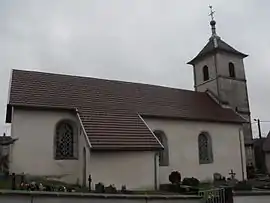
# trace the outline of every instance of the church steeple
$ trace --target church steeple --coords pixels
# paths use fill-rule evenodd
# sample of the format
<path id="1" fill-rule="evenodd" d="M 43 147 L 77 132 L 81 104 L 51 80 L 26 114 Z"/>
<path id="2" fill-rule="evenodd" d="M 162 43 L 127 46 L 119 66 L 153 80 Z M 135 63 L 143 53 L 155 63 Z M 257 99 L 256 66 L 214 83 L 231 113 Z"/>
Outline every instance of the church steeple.
<path id="1" fill-rule="evenodd" d="M 248 147 L 252 142 L 252 134 L 250 120 L 250 111 L 244 64 L 243 60 L 247 55 L 238 51 L 221 39 L 218 35 L 216 29 L 216 22 L 214 18 L 214 12 L 211 5 L 210 7 L 210 13 L 211 19 L 210 23 L 211 29 L 211 35 L 207 43 L 201 51 L 187 64 L 193 65 L 194 81 L 194 85 L 195 91 L 202 92 L 206 91 L 211 95 L 223 106 L 230 107 L 237 112 L 247 120 L 247 122 L 244 126 L 244 135 L 245 143 Z M 253 160 L 252 155 L 251 157 L 247 157 L 247 163 Z"/>
<path id="2" fill-rule="evenodd" d="M 197 56 L 192 59 L 192 60 L 188 62 L 188 64 L 193 65 L 199 60 L 204 57 L 215 52 L 221 51 L 227 53 L 236 55 L 242 58 L 244 58 L 248 56 L 248 55 L 238 51 L 222 40 L 221 41 L 221 37 L 217 35 L 216 26 L 216 22 L 214 18 L 214 12 L 212 6 L 208 6 L 210 7 L 210 12 L 209 16 L 211 16 L 210 27 L 211 25 L 211 37 L 210 37 L 208 42 L 203 49 L 199 52 Z"/>

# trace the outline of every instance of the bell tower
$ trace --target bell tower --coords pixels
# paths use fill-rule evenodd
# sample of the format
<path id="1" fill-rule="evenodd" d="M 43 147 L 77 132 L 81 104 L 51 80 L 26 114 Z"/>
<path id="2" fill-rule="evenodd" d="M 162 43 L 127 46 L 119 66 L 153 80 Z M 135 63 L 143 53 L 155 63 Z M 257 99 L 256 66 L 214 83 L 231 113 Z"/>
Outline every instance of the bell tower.
<path id="1" fill-rule="evenodd" d="M 193 65 L 194 81 L 194 86 L 195 90 L 200 92 L 207 91 L 223 106 L 229 106 L 249 122 L 244 124 L 243 129 L 247 163 L 254 163 L 254 159 L 252 143 L 252 133 L 250 119 L 250 111 L 247 87 L 246 74 L 245 76 L 244 60 L 248 55 L 238 51 L 221 39 L 216 32 L 216 22 L 214 19 L 214 12 L 210 5 L 211 12 L 210 14 L 211 18 L 210 25 L 212 34 L 204 48 L 187 64 Z"/>

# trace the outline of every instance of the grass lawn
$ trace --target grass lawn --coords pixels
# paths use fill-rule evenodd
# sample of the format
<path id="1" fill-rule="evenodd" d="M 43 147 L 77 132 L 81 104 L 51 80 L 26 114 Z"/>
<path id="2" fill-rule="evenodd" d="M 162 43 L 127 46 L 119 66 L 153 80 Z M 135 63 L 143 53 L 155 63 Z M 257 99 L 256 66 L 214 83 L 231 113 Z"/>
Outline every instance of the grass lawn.
<path id="1" fill-rule="evenodd" d="M 11 189 L 11 181 L 7 180 L 0 180 L 0 189 Z"/>
<path id="2" fill-rule="evenodd" d="M 203 182 L 198 185 L 200 186 L 198 186 L 200 191 L 205 190 L 209 190 L 214 188 L 214 185 L 213 184 L 209 182 L 204 182 L 206 183 Z"/>

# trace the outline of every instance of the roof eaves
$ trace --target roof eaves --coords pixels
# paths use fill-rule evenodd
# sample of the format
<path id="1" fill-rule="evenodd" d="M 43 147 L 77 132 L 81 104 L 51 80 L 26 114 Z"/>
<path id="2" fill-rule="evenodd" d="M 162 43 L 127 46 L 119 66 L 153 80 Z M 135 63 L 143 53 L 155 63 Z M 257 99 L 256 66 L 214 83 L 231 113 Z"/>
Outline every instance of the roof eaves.
<path id="1" fill-rule="evenodd" d="M 219 38 L 218 41 L 218 46 L 216 47 L 215 48 L 211 40 L 209 40 L 209 41 L 199 53 L 190 61 L 186 64 L 193 65 L 194 65 L 196 61 L 210 54 L 212 54 L 218 51 L 225 51 L 223 52 L 234 54 L 239 56 L 243 58 L 247 57 L 248 55 L 238 51 Z"/>
<path id="2" fill-rule="evenodd" d="M 76 112 L 77 112 L 77 108 L 73 107 L 56 106 L 44 105 L 39 105 L 29 104 L 25 104 L 9 103 L 11 104 L 7 104 L 13 107 L 20 108 L 29 108 L 42 109 L 47 110 L 45 109 L 61 110 L 70 110 Z"/>
<path id="3" fill-rule="evenodd" d="M 72 107 L 55 106 L 39 105 L 27 104 L 23 104 L 9 103 L 11 104 L 7 104 L 6 115 L 5 123 L 11 123 L 12 121 L 12 112 L 14 107 L 17 108 L 23 109 L 27 109 L 31 108 L 32 109 L 49 110 L 59 110 L 64 111 L 62 110 L 68 111 L 72 111 L 76 112 L 77 111 L 76 108 Z"/>
<path id="4" fill-rule="evenodd" d="M 136 147 L 138 146 L 130 147 L 131 146 L 125 147 L 117 147 L 109 146 L 111 147 L 105 146 L 106 147 L 96 146 L 98 147 L 93 147 L 91 150 L 91 151 L 96 152 L 110 152 L 115 151 L 119 152 L 126 151 L 157 151 L 161 150 L 161 148 L 156 146 L 142 147 Z"/>
<path id="5" fill-rule="evenodd" d="M 223 119 L 225 120 L 220 120 L 205 118 L 193 118 L 189 117 L 173 116 L 156 115 L 145 114 L 141 114 L 142 117 L 147 118 L 161 119 L 176 120 L 181 120 L 192 121 L 205 122 L 222 123 L 238 124 L 247 123 L 247 121 L 243 121 L 242 119 L 237 120 L 231 120 Z"/>
<path id="6" fill-rule="evenodd" d="M 83 124 L 82 120 L 81 120 L 79 112 L 77 108 L 76 107 L 76 111 L 77 117 L 79 121 L 81 127 L 83 131 L 84 137 L 87 143 L 87 147 L 89 148 L 90 151 L 92 148 L 92 146 L 86 131 Z"/>
<path id="7" fill-rule="evenodd" d="M 198 60 L 208 56 L 212 54 L 214 54 L 219 50 L 216 48 L 214 49 L 213 49 L 210 51 L 209 51 L 202 53 L 201 52 L 195 57 L 190 61 L 186 63 L 190 65 L 195 65 L 196 61 L 198 61 Z"/>
<path id="8" fill-rule="evenodd" d="M 151 133 L 152 135 L 156 140 L 159 144 L 160 146 L 160 148 L 164 149 L 164 146 L 162 144 L 151 129 L 150 128 L 145 121 L 141 116 L 141 115 L 138 114 L 138 116 L 143 122 L 148 129 Z"/>

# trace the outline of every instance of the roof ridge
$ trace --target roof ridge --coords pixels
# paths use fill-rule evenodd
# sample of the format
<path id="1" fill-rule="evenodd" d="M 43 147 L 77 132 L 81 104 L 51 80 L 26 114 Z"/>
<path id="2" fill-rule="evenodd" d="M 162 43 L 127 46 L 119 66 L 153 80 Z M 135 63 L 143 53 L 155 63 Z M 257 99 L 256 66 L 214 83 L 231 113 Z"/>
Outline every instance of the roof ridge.
<path id="1" fill-rule="evenodd" d="M 193 90 L 184 89 L 180 88 L 172 87 L 161 85 L 152 84 L 136 82 L 126 81 L 118 80 L 114 79 L 110 79 L 98 78 L 89 76 L 85 76 L 68 74 L 64 73 L 65 74 L 60 73 L 48 72 L 32 70 L 13 69 L 12 70 L 12 75 L 14 71 L 19 72 L 24 72 L 35 73 L 52 75 L 57 76 L 62 76 L 66 77 L 79 78 L 96 80 L 112 82 L 117 83 L 127 84 L 140 85 L 144 85 L 152 87 L 164 88 L 174 90 L 190 92 L 194 93 L 195 91 Z M 201 93 L 206 94 L 203 92 L 196 92 L 197 93 Z"/>

